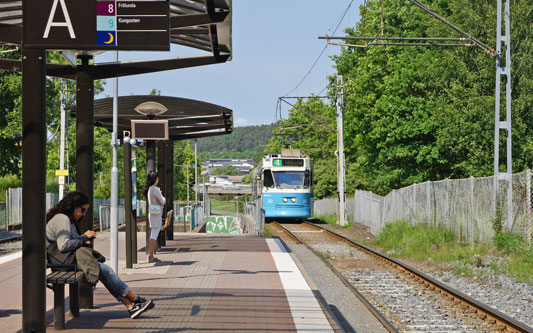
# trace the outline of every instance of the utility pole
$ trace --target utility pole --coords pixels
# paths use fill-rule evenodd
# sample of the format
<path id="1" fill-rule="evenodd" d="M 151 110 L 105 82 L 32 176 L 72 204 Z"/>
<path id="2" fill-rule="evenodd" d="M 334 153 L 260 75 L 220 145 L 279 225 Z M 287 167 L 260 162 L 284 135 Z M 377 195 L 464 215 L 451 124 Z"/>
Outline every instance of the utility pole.
<path id="1" fill-rule="evenodd" d="M 497 217 L 498 207 L 497 196 L 500 179 L 507 181 L 507 208 L 508 208 L 506 224 L 508 228 L 512 227 L 513 216 L 512 207 L 512 153 L 511 110 L 511 54 L 510 41 L 511 37 L 510 28 L 510 0 L 504 0 L 505 4 L 502 8 L 502 0 L 497 0 L 497 19 L 496 72 L 495 95 L 495 119 L 494 142 L 494 192 L 493 196 L 494 204 L 494 216 Z M 506 155 L 506 172 L 500 173 L 499 166 L 500 166 L 499 153 L 500 130 L 507 130 Z M 501 78 L 504 74 L 506 77 L 506 92 L 505 96 L 506 108 L 506 118 L 503 122 L 500 118 Z M 502 43 L 505 47 L 505 65 L 502 65 Z M 502 35 L 502 9 L 503 9 L 503 15 L 505 35 Z"/>
<path id="2" fill-rule="evenodd" d="M 111 235 L 110 240 L 110 265 L 114 272 L 118 274 L 118 212 L 119 190 L 119 175 L 117 158 L 118 140 L 118 78 L 114 78 L 113 114 L 113 127 L 112 140 L 111 144 L 113 148 L 111 176 L 111 192 L 110 223 Z M 115 62 L 118 63 L 118 50 L 115 53 Z"/>
<path id="3" fill-rule="evenodd" d="M 198 198 L 198 183 L 197 166 L 197 139 L 195 139 L 195 176 L 195 204 L 197 204 Z"/>
<path id="4" fill-rule="evenodd" d="M 61 79 L 60 88 L 60 93 L 61 91 L 60 100 L 61 98 L 60 105 L 61 122 L 60 127 L 60 164 L 59 169 L 64 171 L 65 161 L 65 143 L 66 121 L 65 101 L 66 99 L 66 83 Z M 62 200 L 64 194 L 65 182 L 65 175 L 60 175 L 58 180 L 59 186 L 59 200 Z"/>
<path id="5" fill-rule="evenodd" d="M 344 139 L 344 130 L 343 113 L 344 109 L 343 94 L 343 90 L 344 86 L 342 80 L 342 75 L 338 75 L 337 78 L 337 163 L 337 189 L 338 197 L 337 214 L 338 222 L 342 226 L 346 225 L 345 216 L 345 172 Z"/>

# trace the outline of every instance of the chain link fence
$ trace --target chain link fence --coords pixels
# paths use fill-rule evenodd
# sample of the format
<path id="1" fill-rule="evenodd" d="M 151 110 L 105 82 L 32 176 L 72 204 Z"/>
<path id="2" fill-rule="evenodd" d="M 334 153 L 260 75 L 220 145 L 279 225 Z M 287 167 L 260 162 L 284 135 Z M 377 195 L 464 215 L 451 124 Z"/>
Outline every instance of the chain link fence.
<path id="1" fill-rule="evenodd" d="M 0 202 L 0 230 L 7 230 L 7 226 L 6 222 L 7 220 L 7 216 L 6 203 L 4 202 Z"/>
<path id="2" fill-rule="evenodd" d="M 7 231 L 9 226 L 17 225 L 22 223 L 22 188 L 9 188 L 6 192 L 5 212 L 3 214 L 0 210 L 0 222 L 3 218 L 5 221 L 3 225 Z M 47 211 L 59 202 L 59 197 L 57 193 L 46 193 L 46 209 Z"/>
<path id="3" fill-rule="evenodd" d="M 315 200 L 313 204 L 313 212 L 314 216 L 336 216 L 337 214 L 337 198 L 326 198 L 319 200 Z M 347 212 L 351 211 L 353 210 L 348 208 L 350 199 L 347 199 L 346 202 Z"/>
<path id="4" fill-rule="evenodd" d="M 504 231 L 522 235 L 527 241 L 531 243 L 531 171 L 527 171 L 512 175 L 512 200 L 511 204 L 512 218 L 508 217 L 507 182 L 499 180 L 498 189 L 496 193 L 494 177 L 455 179 L 448 179 L 412 185 L 401 189 L 395 190 L 383 197 L 367 191 L 356 191 L 354 198 L 347 200 L 347 210 L 351 220 L 368 226 L 373 234 L 378 234 L 387 223 L 403 219 L 414 225 L 423 224 L 429 226 L 443 227 L 454 232 L 461 241 L 470 242 L 486 242 L 492 240 L 495 234 L 495 228 L 500 228 Z M 324 199 L 315 202 L 315 215 L 335 215 L 336 209 L 336 199 Z"/>
<path id="5" fill-rule="evenodd" d="M 260 199 L 253 202 L 247 202 L 244 207 L 244 210 L 242 214 L 242 220 L 247 222 L 246 227 L 247 225 L 245 232 L 248 233 L 262 234 L 264 228 L 265 220 L 265 212 L 260 203 Z"/>

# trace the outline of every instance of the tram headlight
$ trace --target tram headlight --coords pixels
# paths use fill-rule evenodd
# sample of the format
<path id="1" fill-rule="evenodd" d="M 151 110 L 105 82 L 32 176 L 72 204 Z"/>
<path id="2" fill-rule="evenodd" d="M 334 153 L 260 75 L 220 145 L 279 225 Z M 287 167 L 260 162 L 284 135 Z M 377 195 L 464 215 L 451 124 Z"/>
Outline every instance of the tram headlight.
<path id="1" fill-rule="evenodd" d="M 291 197 L 291 202 L 294 203 L 296 203 L 296 199 L 294 196 L 292 199 Z"/>
<path id="2" fill-rule="evenodd" d="M 284 203 L 287 203 L 288 202 L 288 198 L 286 197 L 284 197 L 283 200 Z"/>

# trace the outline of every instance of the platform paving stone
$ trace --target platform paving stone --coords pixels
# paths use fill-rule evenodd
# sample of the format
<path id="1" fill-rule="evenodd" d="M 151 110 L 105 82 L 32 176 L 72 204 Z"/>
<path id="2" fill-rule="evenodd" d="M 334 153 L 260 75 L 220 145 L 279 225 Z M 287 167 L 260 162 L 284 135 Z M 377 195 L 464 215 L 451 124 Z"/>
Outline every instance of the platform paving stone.
<path id="1" fill-rule="evenodd" d="M 171 241 L 156 255 L 163 261 L 155 264 L 147 264 L 142 252 L 138 253 L 139 263 L 127 270 L 123 258 L 119 263 L 119 274 L 135 292 L 154 301 L 155 307 L 142 314 L 139 319 L 134 320 L 130 319 L 124 306 L 116 301 L 100 283 L 95 290 L 94 297 L 95 309 L 82 309 L 80 317 L 72 318 L 67 313 L 66 332 L 111 332 L 116 331 L 141 332 L 230 331 L 271 332 L 296 331 L 292 311 L 277 268 L 265 238 L 257 236 L 199 235 L 182 234 Z M 311 312 L 306 315 L 310 324 L 307 328 L 313 328 L 313 322 L 317 316 Z M 48 332 L 54 332 L 52 321 L 48 327 Z"/>

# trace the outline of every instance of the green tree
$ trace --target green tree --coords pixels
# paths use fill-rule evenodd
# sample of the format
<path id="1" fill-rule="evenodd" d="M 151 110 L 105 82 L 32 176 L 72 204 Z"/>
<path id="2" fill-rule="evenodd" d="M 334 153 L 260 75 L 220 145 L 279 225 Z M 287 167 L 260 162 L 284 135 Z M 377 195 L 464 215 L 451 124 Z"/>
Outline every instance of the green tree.
<path id="1" fill-rule="evenodd" d="M 339 56 L 333 57 L 337 71 L 346 79 L 344 116 L 347 192 L 351 193 L 356 188 L 367 189 L 383 195 L 393 189 L 428 180 L 492 175 L 493 169 L 494 103 L 495 59 L 475 47 L 464 48 L 404 47 L 374 45 L 367 48 L 343 47 Z M 293 134 L 292 147 L 301 149 L 313 158 L 315 169 L 315 194 L 317 198 L 335 195 L 336 145 L 335 131 L 327 130 L 328 126 L 335 129 L 335 109 L 313 99 L 299 100 L 289 112 L 289 118 L 279 122 L 279 126 L 265 151 L 279 151 L 286 143 L 287 134 Z M 532 114 L 533 70 L 531 33 L 533 16 L 530 1 L 520 0 L 512 4 L 511 47 L 512 51 L 513 159 L 514 172 L 533 166 L 533 119 Z M 459 37 L 454 31 L 409 2 L 383 2 L 384 36 L 415 37 Z M 427 0 L 429 7 L 488 45 L 495 45 L 496 14 L 495 3 L 455 0 L 449 1 Z M 369 8 L 360 23 L 346 31 L 346 36 L 378 36 L 381 32 L 381 1 L 368 1 Z M 505 156 L 505 137 L 501 136 L 500 156 Z M 330 87 L 331 105 L 335 102 L 336 88 Z M 506 107 L 502 99 L 502 111 Z"/>
<path id="2" fill-rule="evenodd" d="M 335 60 L 339 73 L 347 78 L 345 119 L 347 159 L 358 166 L 368 189 L 384 194 L 392 189 L 427 180 L 491 175 L 492 171 L 494 112 L 494 59 L 477 48 L 425 48 L 376 46 L 368 49 L 345 48 Z M 513 155 L 515 171 L 524 169 L 531 164 L 532 129 L 531 106 L 531 43 L 530 39 L 532 12 L 527 1 L 513 3 L 512 23 L 513 75 Z M 384 8 L 385 36 L 419 37 L 424 36 L 439 37 L 457 36 L 453 31 L 415 6 L 400 2 L 388 2 Z M 495 4 L 479 3 L 462 0 L 448 1 L 427 1 L 430 7 L 489 45 L 495 45 Z M 372 1 L 364 23 L 346 32 L 351 36 L 380 34 L 380 18 L 379 1 Z"/>
<path id="3" fill-rule="evenodd" d="M 234 166 L 230 165 L 219 167 L 218 167 L 213 170 L 212 169 L 211 175 L 216 175 L 223 176 L 221 175 L 230 176 L 240 176 L 242 175 L 241 171 Z"/>

